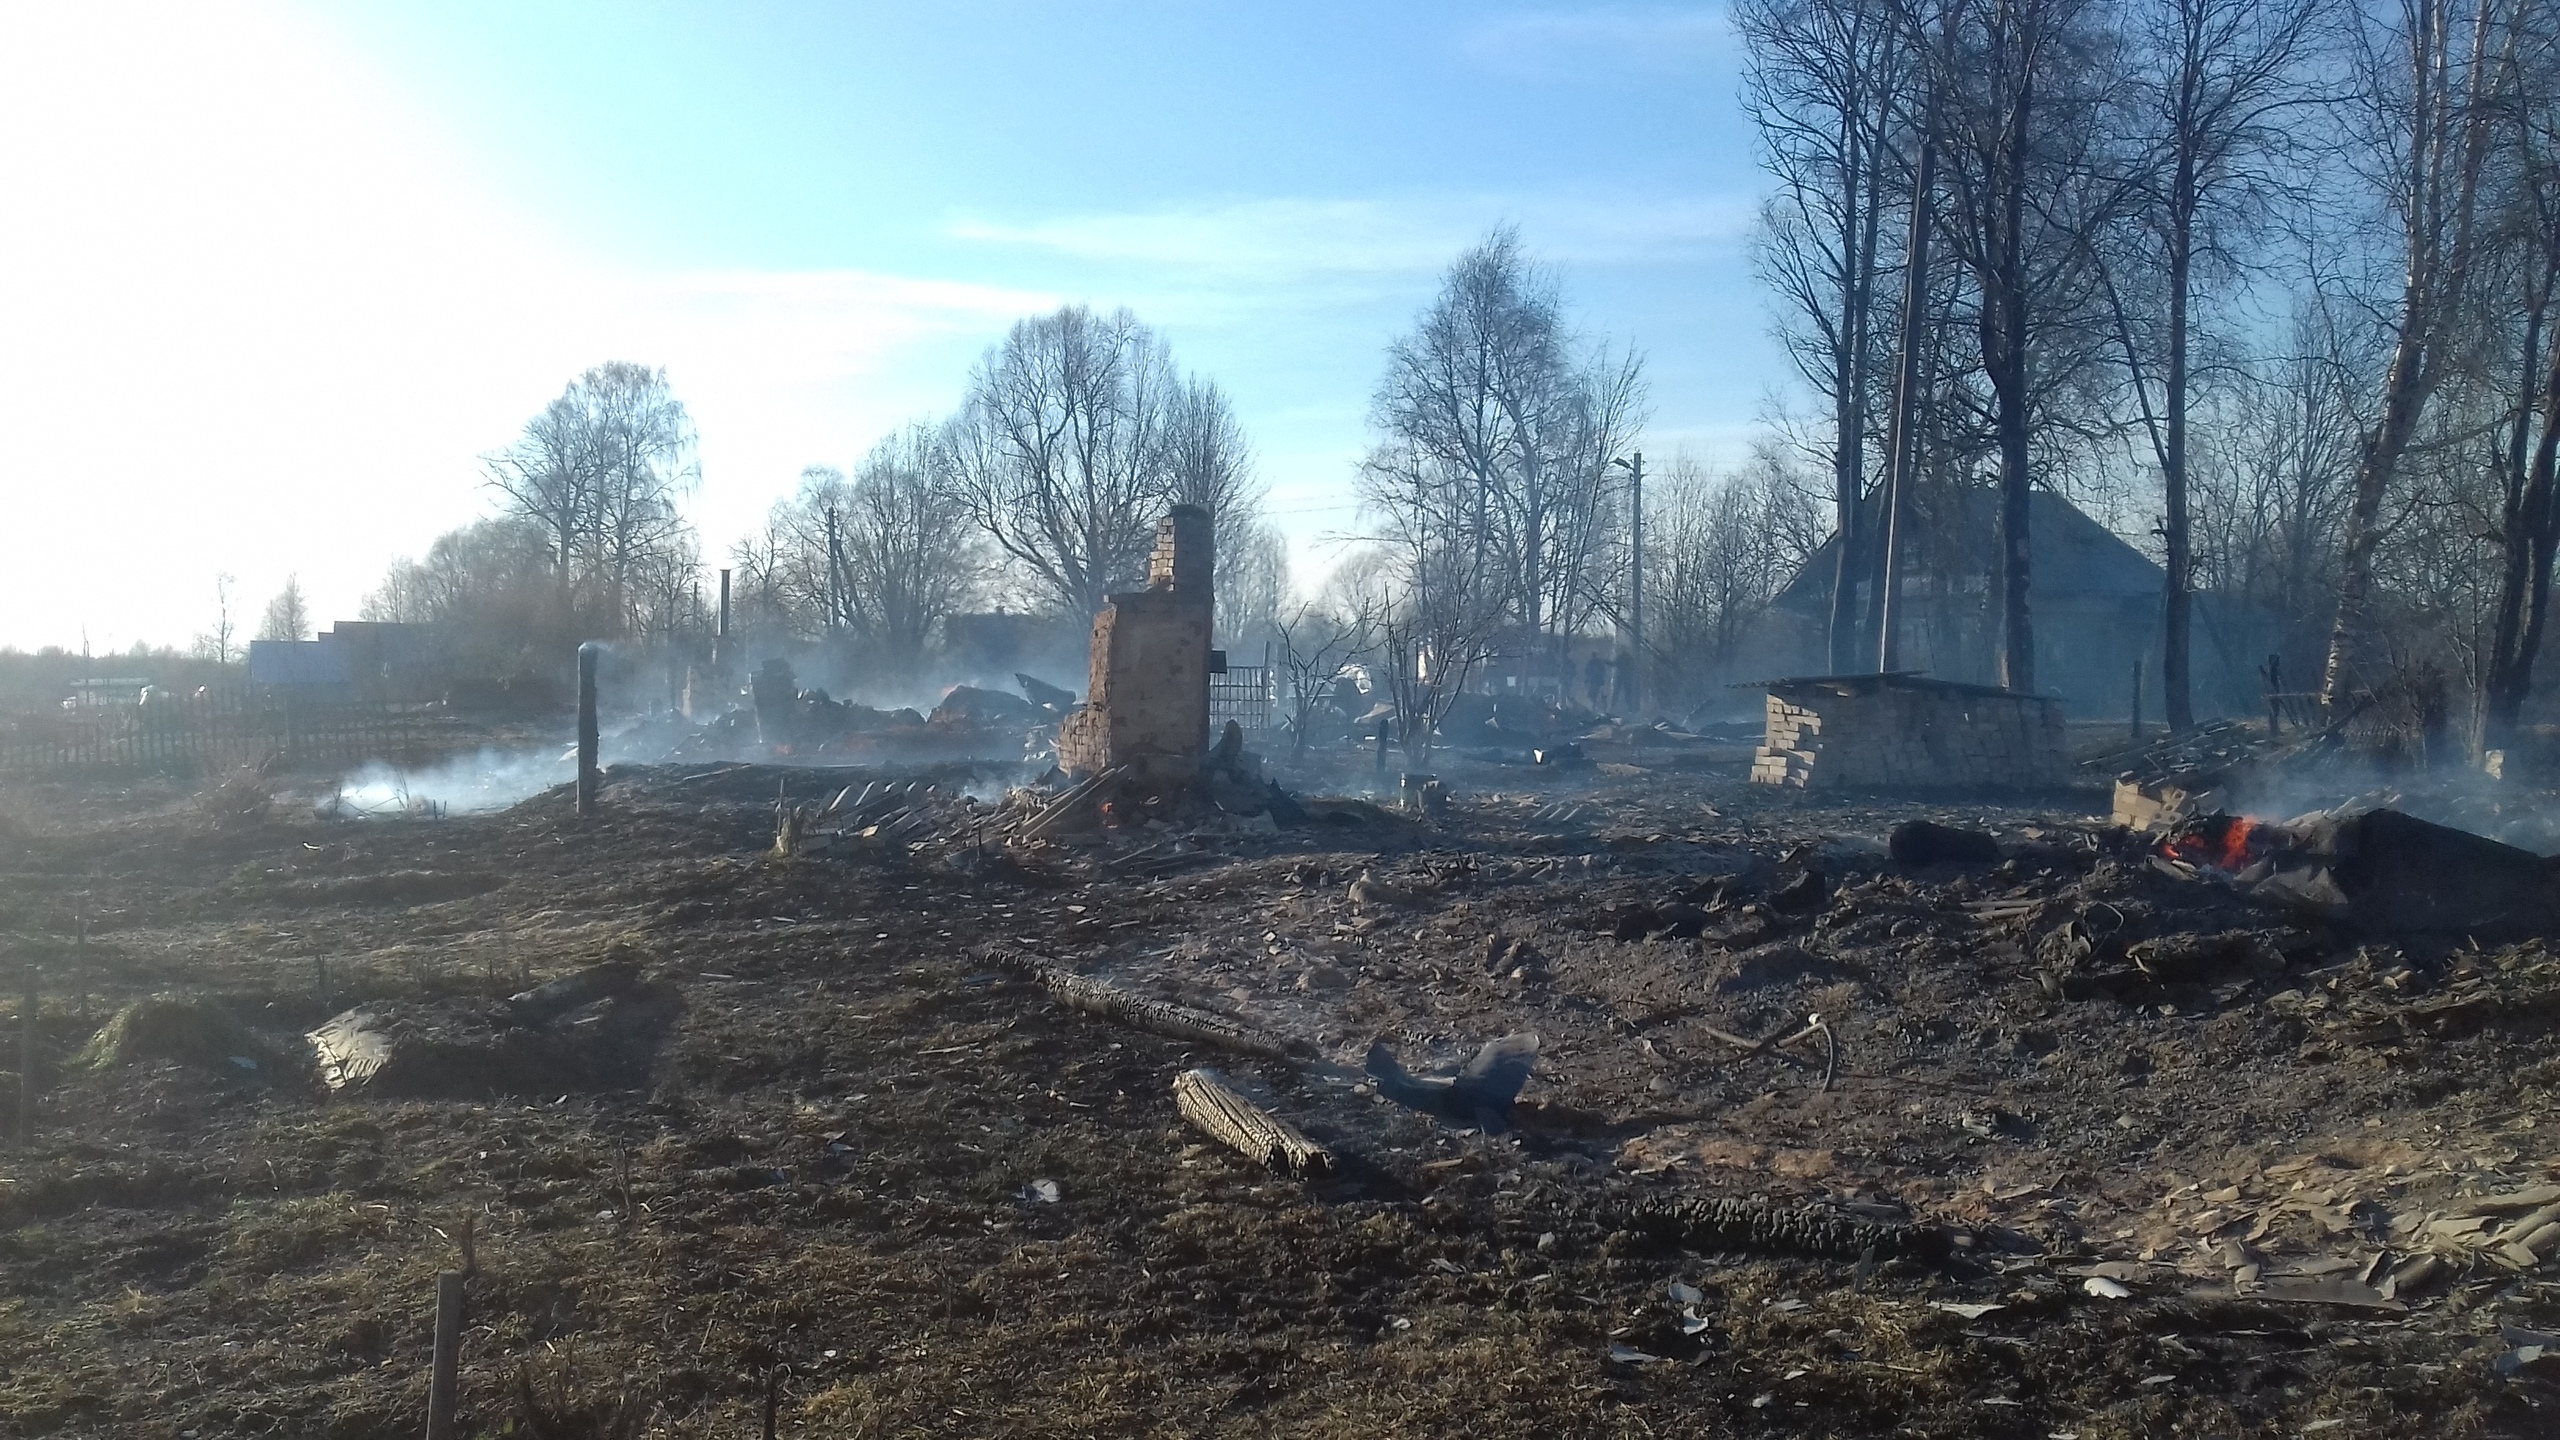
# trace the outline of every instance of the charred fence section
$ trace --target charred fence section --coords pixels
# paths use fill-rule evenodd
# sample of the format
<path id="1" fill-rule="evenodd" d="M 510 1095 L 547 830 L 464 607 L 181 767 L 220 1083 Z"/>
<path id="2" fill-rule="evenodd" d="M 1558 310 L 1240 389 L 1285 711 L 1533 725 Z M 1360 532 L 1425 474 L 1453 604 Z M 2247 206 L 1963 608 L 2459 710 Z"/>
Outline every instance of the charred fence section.
<path id="1" fill-rule="evenodd" d="M 1214 665 L 1209 680 L 1209 719 L 1212 733 L 1230 719 L 1249 732 L 1260 732 L 1270 729 L 1273 707 L 1272 667 L 1267 664 L 1256 666 L 1228 665 L 1221 672 Z"/>
<path id="2" fill-rule="evenodd" d="M 452 720 L 418 705 L 346 701 L 321 703 L 251 690 L 145 697 L 140 703 L 83 707 L 20 717 L 0 725 L 0 773 L 19 775 L 211 774 L 243 766 L 350 766 L 375 759 L 402 765 L 423 764 L 457 745 Z"/>

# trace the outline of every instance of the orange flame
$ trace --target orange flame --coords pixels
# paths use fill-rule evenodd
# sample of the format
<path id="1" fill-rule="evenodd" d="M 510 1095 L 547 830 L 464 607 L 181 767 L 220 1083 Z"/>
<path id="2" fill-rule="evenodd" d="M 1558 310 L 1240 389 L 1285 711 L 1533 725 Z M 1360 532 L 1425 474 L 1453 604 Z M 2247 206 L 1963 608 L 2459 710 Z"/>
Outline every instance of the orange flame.
<path id="1" fill-rule="evenodd" d="M 2196 820 L 2162 843 L 2163 854 L 2188 864 L 2234 873 L 2244 870 L 2255 860 L 2253 841 L 2259 838 L 2265 826 L 2246 816 L 2213 815 Z"/>

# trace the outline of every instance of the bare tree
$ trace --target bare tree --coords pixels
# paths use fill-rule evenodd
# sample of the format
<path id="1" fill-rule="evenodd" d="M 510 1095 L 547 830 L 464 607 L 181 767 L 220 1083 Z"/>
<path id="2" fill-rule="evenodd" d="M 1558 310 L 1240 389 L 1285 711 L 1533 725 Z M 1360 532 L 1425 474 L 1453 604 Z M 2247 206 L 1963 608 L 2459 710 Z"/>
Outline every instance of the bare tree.
<path id="1" fill-rule="evenodd" d="M 2123 191 L 2103 174 L 2101 111 L 2111 78 L 2105 42 L 2090 23 L 2091 0 L 1948 0 L 1941 42 L 1931 54 L 1945 194 L 1940 232 L 1973 281 L 1980 371 L 1989 391 L 2000 497 L 2000 679 L 2011 689 L 2035 687 L 2029 520 L 2046 399 L 2093 360 L 2094 238 L 2119 215 Z"/>
<path id="2" fill-rule="evenodd" d="M 1020 322 L 974 369 L 962 410 L 947 429 L 942 452 L 949 491 L 969 516 L 1060 611 L 1077 618 L 1097 613 L 1112 591 L 1129 586 L 1142 573 L 1158 511 L 1171 502 L 1178 482 L 1172 442 L 1178 416 L 1200 417 L 1204 408 L 1177 378 L 1162 340 L 1125 310 L 1105 316 L 1071 305 L 1052 315 Z M 1181 480 L 1210 488 L 1229 482 L 1226 471 L 1194 452 Z M 1223 417 L 1223 400 L 1208 408 Z"/>
<path id="3" fill-rule="evenodd" d="M 1162 457 L 1169 500 L 1203 507 L 1212 516 L 1215 545 L 1215 586 L 1221 634 L 1233 638 L 1265 634 L 1286 585 L 1285 546 L 1261 519 L 1262 487 L 1254 480 L 1251 448 L 1222 388 L 1195 375 L 1182 382 L 1168 411 Z"/>
<path id="4" fill-rule="evenodd" d="M 2373 603 L 2374 556 L 2387 531 L 2383 507 L 2432 397 L 2465 362 L 2480 235 L 2480 195 L 2495 136 L 2495 110 L 2517 44 L 2521 0 L 2400 0 L 2395 19 L 2360 34 L 2361 97 L 2371 120 L 2367 171 L 2389 214 L 2403 258 L 2399 300 L 2391 324 L 2391 349 L 2374 415 L 2361 437 L 2353 493 L 2337 570 L 2337 602 L 2321 689 L 2324 705 L 2337 708 L 2368 675 L 2378 640 Z"/>
<path id="5" fill-rule="evenodd" d="M 1215 621 L 1221 643 L 1239 651 L 1275 638 L 1290 592 L 1290 572 L 1287 539 L 1275 525 L 1256 521 L 1231 539 L 1222 536 L 1218 541 L 1215 592 Z"/>
<path id="6" fill-rule="evenodd" d="M 2507 83 L 2513 98 L 2503 111 L 2512 178 L 2502 220 L 2519 323 L 2514 352 L 2520 360 L 2499 463 L 2500 492 L 2494 532 L 2499 541 L 2499 581 L 2484 681 L 2484 730 L 2493 743 L 2506 745 L 2528 695 L 2547 621 L 2555 556 L 2560 556 L 2560 384 L 2560 237 L 2560 89 L 2545 79 L 2560 62 L 2560 18 L 2547 3 L 2534 6 L 2542 22 L 2529 28 L 2511 61 Z"/>
<path id="7" fill-rule="evenodd" d="M 869 647 L 875 663 L 897 679 L 916 676 L 945 619 L 969 606 L 978 593 L 987 566 L 981 544 L 958 501 L 939 483 L 939 438 L 931 426 L 913 425 L 880 441 L 864 458 L 846 495 L 839 536 L 846 616 Z"/>
<path id="8" fill-rule="evenodd" d="M 882 439 L 867 453 L 850 480 L 833 466 L 808 466 L 795 493 L 772 506 L 763 531 L 735 551 L 733 567 L 757 625 L 808 640 L 838 642 L 890 680 L 909 680 L 919 675 L 946 619 L 976 601 L 989 569 L 985 543 L 958 502 L 940 483 L 942 437 L 936 427 L 915 423 Z"/>
<path id="9" fill-rule="evenodd" d="M 595 505 L 594 492 L 597 481 L 576 402 L 567 392 L 526 423 L 523 433 L 506 449 L 483 458 L 486 482 L 500 494 L 510 512 L 540 526 L 549 537 L 555 581 L 565 597 L 573 587 L 578 569 L 578 558 Z"/>
<path id="10" fill-rule="evenodd" d="M 1316 715 L 1333 702 L 1335 680 L 1347 666 L 1357 664 L 1374 652 L 1378 641 L 1382 606 L 1371 596 L 1354 593 L 1345 604 L 1303 603 L 1275 623 L 1275 650 L 1285 694 L 1293 757 L 1303 755 Z"/>
<path id="11" fill-rule="evenodd" d="M 1617 515 L 1609 462 L 1631 443 L 1643 420 L 1644 384 L 1641 356 L 1581 345 L 1564 325 L 1557 282 L 1525 259 L 1516 230 L 1506 226 L 1458 258 L 1413 331 L 1397 340 L 1372 405 L 1372 424 L 1383 437 L 1363 464 L 1359 488 L 1364 506 L 1384 527 L 1383 541 L 1397 553 L 1407 613 L 1396 623 L 1443 637 L 1478 636 L 1487 644 L 1507 624 L 1535 647 L 1618 605 Z"/>
<path id="12" fill-rule="evenodd" d="M 270 600 L 265 608 L 257 638 L 272 641 L 298 641 L 308 637 L 311 627 L 304 598 L 296 575 L 289 576 L 282 589 Z"/>
<path id="13" fill-rule="evenodd" d="M 527 425 L 515 444 L 484 459 L 485 480 L 502 497 L 507 511 L 540 526 L 549 538 L 555 582 L 563 609 L 577 608 L 586 592 L 596 593 L 615 631 L 637 633 L 648 624 L 638 597 L 653 589 L 642 577 L 666 570 L 664 549 L 682 550 L 693 542 L 677 505 L 699 479 L 692 422 L 661 370 L 626 362 L 609 362 L 583 373 Z"/>
<path id="14" fill-rule="evenodd" d="M 634 601 L 644 571 L 657 564 L 658 552 L 669 546 L 690 544 L 690 531 L 676 507 L 699 481 L 693 428 L 685 407 L 670 389 L 664 371 L 625 362 L 612 362 L 587 372 L 570 390 L 579 401 L 594 476 L 594 565 L 607 590 L 608 604 L 627 617 L 635 632 L 646 623 Z"/>
<path id="15" fill-rule="evenodd" d="M 365 620 L 406 622 L 431 628 L 442 651 L 461 673 L 500 675 L 549 670 L 580 640 L 593 636 L 604 619 L 563 604 L 556 583 L 552 537 L 540 523 L 515 514 L 485 518 L 437 537 L 422 558 L 394 562 L 381 585 L 366 599 L 360 613 Z"/>
<path id="16" fill-rule="evenodd" d="M 1905 202 L 1893 137 L 1914 78 L 1902 7 L 1891 0 L 1737 0 L 1732 18 L 1748 49 L 1742 101 L 1759 134 L 1763 161 L 1778 189 L 1763 207 L 1756 253 L 1762 280 L 1776 290 L 1782 310 L 1781 333 L 1794 363 L 1830 410 L 1831 497 L 1836 531 L 1842 538 L 1828 630 L 1829 667 L 1842 672 L 1859 663 L 1854 585 L 1869 542 L 1860 525 L 1867 482 L 1866 450 L 1878 370 L 1879 282 L 1889 263 L 1890 215 Z"/>
<path id="17" fill-rule="evenodd" d="M 2197 574 L 2201 589 L 2263 608 L 2277 620 L 2277 650 L 2303 652 L 2324 642 L 2334 596 L 2334 565 L 2351 497 L 2356 458 L 2354 436 L 2360 424 L 2353 401 L 2365 378 L 2322 308 L 2307 301 L 2295 309 L 2286 352 L 2225 370 L 2220 384 L 2207 392 L 2201 443 L 2190 448 L 2189 463 Z"/>
<path id="18" fill-rule="evenodd" d="M 1437 591 L 1409 584 L 1379 617 L 1379 648 L 1386 665 L 1386 683 L 1395 704 L 1396 723 L 1402 746 L 1416 767 L 1427 765 L 1430 748 L 1440 724 L 1476 669 L 1489 659 L 1505 618 L 1500 610 L 1454 587 Z"/>
<path id="19" fill-rule="evenodd" d="M 2173 733 L 2194 726 L 2191 668 L 2195 558 L 2188 468 L 2198 281 L 2235 276 L 2244 263 L 2238 249 L 2289 185 L 2281 173 L 2303 148 L 2293 137 L 2323 99 L 2307 82 L 2325 8 L 2318 0 L 2147 0 L 2134 14 L 2138 35 L 2133 81 L 2124 95 L 2143 144 L 2131 161 L 2135 216 L 2150 244 L 2141 248 L 2100 246 L 2101 261 L 2136 262 L 2158 273 L 2159 325 L 2137 327 L 2111 278 L 2118 334 L 2146 436 L 2162 477 L 2164 574 L 2161 636 L 2164 715 Z M 2156 402 L 2150 352 L 2158 351 Z"/>
<path id="20" fill-rule="evenodd" d="M 215 582 L 216 598 L 216 618 L 212 628 L 198 635 L 193 648 L 198 655 L 211 660 L 218 666 L 231 664 L 234 655 L 236 628 L 231 613 L 231 590 L 236 581 L 232 574 L 225 572 L 217 575 Z"/>
<path id="21" fill-rule="evenodd" d="M 793 637 L 822 632 L 826 623 L 820 581 L 813 583 L 807 576 L 805 543 L 783 521 L 769 516 L 763 529 L 732 543 L 734 628 L 745 636 L 770 632 Z M 827 475 L 841 476 L 827 466 Z"/>
<path id="22" fill-rule="evenodd" d="M 1654 673 L 1653 693 L 1695 704 L 1731 678 L 1748 638 L 1765 617 L 1769 604 L 1820 544 L 1820 516 L 1803 483 L 1772 446 L 1763 445 L 1740 474 L 1717 476 L 1683 453 L 1665 469 L 1651 510 L 1654 538 L 1648 548 L 1650 612 L 1646 661 Z"/>

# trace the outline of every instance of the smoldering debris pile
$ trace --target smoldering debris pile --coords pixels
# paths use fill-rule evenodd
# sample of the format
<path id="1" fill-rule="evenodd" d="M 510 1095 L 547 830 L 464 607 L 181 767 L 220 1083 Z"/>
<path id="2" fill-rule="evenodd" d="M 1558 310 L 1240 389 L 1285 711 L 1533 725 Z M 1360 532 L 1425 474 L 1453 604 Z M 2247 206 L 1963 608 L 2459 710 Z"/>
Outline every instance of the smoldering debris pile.
<path id="1" fill-rule="evenodd" d="M 2177 826 L 2163 846 L 2162 862 L 2180 873 L 2231 885 L 2261 898 L 2375 932 L 2421 932 L 2499 939 L 2550 933 L 2560 926 L 2560 890 L 2555 889 L 2554 862 L 2512 845 L 2388 809 L 2321 812 L 2282 824 L 2223 814 L 2200 817 Z"/>
<path id="2" fill-rule="evenodd" d="M 1072 702 L 1072 694 L 1028 676 L 1017 677 L 1030 697 L 963 684 L 947 687 L 929 713 L 909 706 L 885 709 L 850 700 L 837 700 L 821 688 L 799 688 L 787 666 L 758 673 L 754 705 L 732 709 L 696 726 L 665 716 L 648 728 L 654 754 L 670 762 L 755 758 L 801 765 L 922 762 L 963 757 L 1036 759 L 1052 752 L 1062 695 Z"/>
<path id="3" fill-rule="evenodd" d="M 501 1000 L 472 997 L 367 1003 L 333 1017 L 308 1034 L 321 1084 L 332 1093 L 379 1098 L 479 1097 L 493 1094 L 569 1092 L 645 1086 L 661 1042 L 684 1007 L 680 992 L 667 980 L 645 976 L 636 957 L 623 954 Z"/>
<path id="4" fill-rule="evenodd" d="M 2461 767 L 2414 768 L 2391 764 L 2350 744 L 2350 723 L 2274 736 L 2246 722 L 2225 719 L 2129 750 L 2105 753 L 2082 761 L 2084 774 L 2114 774 L 2112 821 L 2135 831 L 2162 834 L 2197 819 L 2225 812 L 2280 816 L 2393 810 L 2543 855 L 2560 854 L 2560 792 L 2532 782 L 2502 763 L 2496 776 Z"/>
<path id="5" fill-rule="evenodd" d="M 265 1086 L 304 1087 L 352 1098 L 482 1098 L 504 1094 L 554 1094 L 646 1086 L 664 1040 L 684 1008 L 682 995 L 670 978 L 646 973 L 637 952 L 618 945 L 602 961 L 502 999 L 469 995 L 385 998 L 350 1007 L 299 1037 L 270 1034 L 247 1025 L 217 996 L 176 992 L 149 995 L 120 1008 L 79 1050 L 70 1068 L 101 1075 L 133 1066 L 179 1065 Z"/>

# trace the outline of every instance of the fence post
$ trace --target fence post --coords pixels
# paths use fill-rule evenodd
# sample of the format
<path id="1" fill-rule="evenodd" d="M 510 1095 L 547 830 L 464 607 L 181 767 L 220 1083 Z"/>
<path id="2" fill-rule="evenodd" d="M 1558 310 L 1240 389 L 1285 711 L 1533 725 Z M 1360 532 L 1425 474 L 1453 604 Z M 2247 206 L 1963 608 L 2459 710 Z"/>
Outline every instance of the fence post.
<path id="1" fill-rule="evenodd" d="M 438 1275 L 436 1312 L 428 1407 L 427 1440 L 453 1440 L 458 1406 L 458 1352 L 463 1323 L 465 1278 L 460 1271 L 444 1271 Z"/>
<path id="2" fill-rule="evenodd" d="M 593 817 L 596 808 L 598 733 L 596 685 L 597 646 L 593 641 L 580 645 L 577 655 L 578 671 L 578 749 L 576 787 L 576 813 L 581 818 Z"/>
<path id="3" fill-rule="evenodd" d="M 34 1099 L 38 1083 L 37 1038 L 37 1016 L 39 996 L 38 966 L 30 959 L 24 966 L 17 1090 L 16 1143 L 22 1150 L 32 1143 Z"/>

